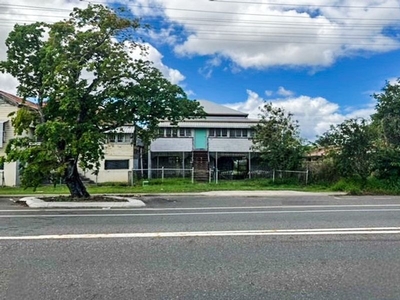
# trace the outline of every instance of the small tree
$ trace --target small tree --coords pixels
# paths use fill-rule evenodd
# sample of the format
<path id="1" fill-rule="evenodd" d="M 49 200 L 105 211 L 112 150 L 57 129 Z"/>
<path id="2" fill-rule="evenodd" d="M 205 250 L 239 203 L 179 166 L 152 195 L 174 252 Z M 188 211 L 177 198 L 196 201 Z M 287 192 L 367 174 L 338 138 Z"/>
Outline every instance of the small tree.
<path id="1" fill-rule="evenodd" d="M 319 137 L 316 142 L 317 144 L 330 150 L 329 155 L 332 157 L 340 175 L 346 177 L 359 176 L 365 184 L 367 177 L 371 174 L 373 163 L 373 157 L 375 153 L 374 147 L 375 137 L 374 130 L 365 119 L 349 119 L 338 125 L 334 126 L 332 125 L 329 130 Z"/>
<path id="2" fill-rule="evenodd" d="M 286 114 L 283 108 L 275 107 L 270 103 L 266 103 L 261 110 L 260 116 L 261 118 L 258 124 L 254 126 L 253 149 L 259 151 L 263 160 L 267 163 L 270 168 L 286 170 L 295 170 L 300 166 L 303 152 L 302 142 L 299 135 L 299 127 L 297 121 L 292 120 L 292 114 Z"/>
<path id="3" fill-rule="evenodd" d="M 18 93 L 23 99 L 36 98 L 37 110 L 20 109 L 13 119 L 13 125 L 19 135 L 35 126 L 34 137 L 14 138 L 6 147 L 6 161 L 20 161 L 22 168 L 22 185 L 36 187 L 45 179 L 63 178 L 73 197 L 88 197 L 89 195 L 79 176 L 78 167 L 98 172 L 100 160 L 104 157 L 104 145 L 107 141 L 107 132 L 115 130 L 122 125 L 131 124 L 136 127 L 138 135 L 142 134 L 147 140 L 151 139 L 160 120 L 168 120 L 172 123 L 202 114 L 198 102 L 188 100 L 183 90 L 170 82 L 148 61 L 133 58 L 129 55 L 134 49 L 147 50 L 132 40 L 136 31 L 141 25 L 137 20 L 125 19 L 101 5 L 90 5 L 85 9 L 75 8 L 68 19 L 54 24 L 36 23 L 29 25 L 16 25 L 6 41 L 8 49 L 6 61 L 1 62 L 0 70 L 11 74 L 19 80 Z"/>

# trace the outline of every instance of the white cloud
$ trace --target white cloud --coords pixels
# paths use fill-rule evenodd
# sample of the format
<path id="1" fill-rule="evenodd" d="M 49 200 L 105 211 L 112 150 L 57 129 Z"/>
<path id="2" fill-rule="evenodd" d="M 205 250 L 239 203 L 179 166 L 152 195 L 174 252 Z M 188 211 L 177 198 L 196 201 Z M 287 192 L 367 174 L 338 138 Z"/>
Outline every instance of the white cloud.
<path id="1" fill-rule="evenodd" d="M 0 73 L 0 90 L 2 90 L 15 95 L 16 93 L 16 89 L 18 85 L 18 80 L 17 80 L 12 76 L 8 74 L 6 74 Z"/>
<path id="2" fill-rule="evenodd" d="M 24 24 L 32 23 L 38 21 L 42 21 L 52 23 L 67 18 L 74 7 L 84 7 L 88 5 L 87 2 L 76 0 L 58 0 L 50 1 L 28 0 L 7 0 L 2 2 L 0 9 L 2 9 L 2 17 L 0 29 L 0 60 L 6 59 L 6 50 L 5 41 L 10 31 L 12 30 L 15 23 Z M 165 77 L 175 84 L 182 82 L 186 78 L 177 70 L 166 66 L 162 61 L 163 57 L 161 53 L 150 44 L 146 44 L 148 47 L 148 53 L 147 58 L 153 62 L 155 67 L 161 71 Z M 9 75 L 0 73 L 0 89 L 15 94 L 18 81 Z M 164 29 L 158 36 L 164 41 L 175 42 L 172 38 L 171 33 L 168 29 Z"/>
<path id="3" fill-rule="evenodd" d="M 366 0 L 361 3 L 344 0 L 337 1 L 327 0 L 303 1 L 308 4 L 301 5 L 301 1 L 292 1 L 295 5 L 270 4 L 271 0 L 260 5 L 263 1 L 228 3 L 216 1 L 197 1 L 195 7 L 191 1 L 173 0 L 130 0 L 132 12 L 143 16 L 147 14 L 163 17 L 165 21 L 175 25 L 186 34 L 181 35 L 181 42 L 176 42 L 174 50 L 180 55 L 220 56 L 243 68 L 254 68 L 259 69 L 275 66 L 298 66 L 315 68 L 330 66 L 339 58 L 370 53 L 385 52 L 400 48 L 398 39 L 384 30 L 391 26 L 398 26 L 400 18 L 400 4 L 398 0 Z"/>
<path id="4" fill-rule="evenodd" d="M 288 97 L 292 96 L 295 94 L 292 91 L 288 90 L 287 90 L 283 87 L 282 86 L 280 87 L 279 88 L 277 92 L 277 94 L 281 96 Z"/>
<path id="5" fill-rule="evenodd" d="M 87 3 L 77 0 L 56 0 L 52 1 L 32 0 L 6 0 L 1 3 L 1 10 L 0 43 L 0 60 L 6 60 L 6 48 L 5 41 L 11 31 L 16 23 L 21 24 L 28 24 L 40 21 L 51 23 L 67 18 L 74 7 L 83 7 L 87 6 Z M 11 93 L 16 94 L 16 86 L 18 85 L 18 81 L 10 75 L 0 73 L 0 89 Z"/>
<path id="6" fill-rule="evenodd" d="M 338 104 L 333 103 L 322 97 L 316 97 L 314 98 L 304 95 L 296 97 L 290 96 L 290 97 L 271 99 L 264 99 L 254 92 L 255 91 L 247 90 L 248 98 L 244 102 L 229 104 L 224 104 L 229 107 L 244 112 L 249 113 L 249 118 L 258 118 L 260 112 L 259 108 L 266 102 L 271 102 L 276 106 L 284 108 L 286 112 L 293 114 L 293 119 L 298 120 L 300 126 L 301 136 L 306 139 L 311 141 L 315 140 L 316 136 L 320 135 L 329 129 L 330 125 L 338 124 L 342 122 L 346 119 L 362 117 L 367 118 L 374 113 L 374 103 L 370 103 L 367 107 L 356 109 L 349 111 L 344 114 L 342 113 Z"/>
<path id="7" fill-rule="evenodd" d="M 162 60 L 164 56 L 154 47 L 148 43 L 143 44 L 147 49 L 147 53 L 143 53 L 140 48 L 136 48 L 133 52 L 131 51 L 129 52 L 131 56 L 136 59 L 140 58 L 149 60 L 149 61 L 153 62 L 153 66 L 160 70 L 165 77 L 173 84 L 178 84 L 184 80 L 185 76 L 178 70 L 169 67 L 164 64 Z"/>

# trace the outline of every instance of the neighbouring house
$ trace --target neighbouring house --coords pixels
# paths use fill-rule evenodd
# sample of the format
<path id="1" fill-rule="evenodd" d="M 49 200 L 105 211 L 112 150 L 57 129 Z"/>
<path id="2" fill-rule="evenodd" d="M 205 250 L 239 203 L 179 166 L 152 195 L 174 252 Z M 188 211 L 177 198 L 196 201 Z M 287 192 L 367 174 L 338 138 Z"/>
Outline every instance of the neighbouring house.
<path id="1" fill-rule="evenodd" d="M 134 169 L 144 168 L 143 163 L 143 146 L 141 141 L 138 139 L 134 150 L 133 145 L 134 127 L 127 125 L 118 128 L 111 133 L 108 133 L 108 142 L 104 146 L 104 158 L 100 163 L 99 171 L 97 175 L 92 174 L 92 170 L 87 172 L 80 170 L 81 174 L 85 177 L 96 183 L 113 182 L 123 182 L 127 183 L 129 180 L 129 172 Z"/>
<path id="2" fill-rule="evenodd" d="M 11 123 L 11 119 L 10 114 L 15 112 L 23 106 L 26 106 L 32 109 L 37 109 L 36 104 L 27 100 L 26 101 L 16 96 L 0 90 L 0 156 L 5 156 L 5 148 L 9 140 L 15 137 L 13 127 Z M 19 185 L 19 165 L 16 161 L 11 163 L 6 163 L 0 166 L 0 186 L 15 186 Z"/>

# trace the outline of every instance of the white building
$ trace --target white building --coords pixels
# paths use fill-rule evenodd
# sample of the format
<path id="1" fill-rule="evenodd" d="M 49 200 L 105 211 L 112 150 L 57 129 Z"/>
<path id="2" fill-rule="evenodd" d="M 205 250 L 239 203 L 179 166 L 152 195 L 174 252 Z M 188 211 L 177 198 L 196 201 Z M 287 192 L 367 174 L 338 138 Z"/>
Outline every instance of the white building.
<path id="1" fill-rule="evenodd" d="M 148 156 L 148 165 L 149 169 L 155 168 L 158 169 L 162 167 L 169 168 L 180 168 L 184 169 L 194 167 L 199 175 L 199 179 L 210 169 L 217 169 L 222 172 L 231 172 L 230 174 L 242 175 L 246 176 L 251 168 L 252 161 L 257 164 L 256 158 L 258 155 L 252 151 L 252 139 L 253 132 L 252 127 L 258 123 L 258 120 L 248 118 L 248 114 L 219 105 L 215 103 L 203 100 L 198 100 L 206 113 L 206 117 L 202 119 L 187 120 L 178 124 L 178 126 L 174 126 L 165 121 L 160 124 L 159 137 L 151 143 Z"/>
<path id="2" fill-rule="evenodd" d="M 9 140 L 15 137 L 13 127 L 11 123 L 11 119 L 10 114 L 15 112 L 19 109 L 24 106 L 33 109 L 37 109 L 37 105 L 29 101 L 24 101 L 20 98 L 16 96 L 10 94 L 0 90 L 0 156 L 5 156 L 5 149 L 7 144 Z M 19 170 L 17 161 L 10 163 L 6 163 L 2 166 L 0 166 L 0 186 L 15 186 L 19 184 Z"/>
<path id="3" fill-rule="evenodd" d="M 208 176 L 208 170 L 217 170 L 236 176 L 246 176 L 258 162 L 258 154 L 252 151 L 252 128 L 259 121 L 255 119 L 249 119 L 247 114 L 204 100 L 199 100 L 200 104 L 206 113 L 206 117 L 202 119 L 196 119 L 186 120 L 174 126 L 167 122 L 160 122 L 159 135 L 150 145 L 146 152 L 140 144 L 133 152 L 132 142 L 133 134 L 133 126 L 123 126 L 114 134 L 109 134 L 109 141 L 104 147 L 105 156 L 101 162 L 99 171 L 97 175 L 81 170 L 81 174 L 96 183 L 111 182 L 129 182 L 129 172 L 134 169 L 137 176 L 147 178 L 158 177 L 156 172 L 163 168 L 177 170 L 177 175 L 182 174 L 182 170 L 189 170 L 194 168 L 197 180 L 205 180 Z M 7 142 L 15 136 L 9 115 L 23 105 L 36 109 L 36 105 L 30 101 L 23 102 L 21 98 L 0 91 L 0 156 L 4 154 L 4 150 Z M 0 184 L 11 186 L 19 185 L 18 163 L 8 163 L 1 167 L 5 170 L 0 172 Z"/>

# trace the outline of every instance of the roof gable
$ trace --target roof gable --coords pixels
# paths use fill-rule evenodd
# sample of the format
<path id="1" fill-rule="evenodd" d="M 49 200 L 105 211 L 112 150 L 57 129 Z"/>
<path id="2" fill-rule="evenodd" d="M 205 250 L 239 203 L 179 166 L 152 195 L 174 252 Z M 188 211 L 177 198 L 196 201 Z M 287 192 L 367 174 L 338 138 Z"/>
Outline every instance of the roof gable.
<path id="1" fill-rule="evenodd" d="M 204 111 L 206 112 L 207 116 L 220 116 L 227 117 L 225 116 L 245 117 L 245 119 L 248 115 L 249 114 L 245 113 L 229 108 L 225 106 L 221 105 L 205 100 L 197 100 L 203 108 Z"/>

